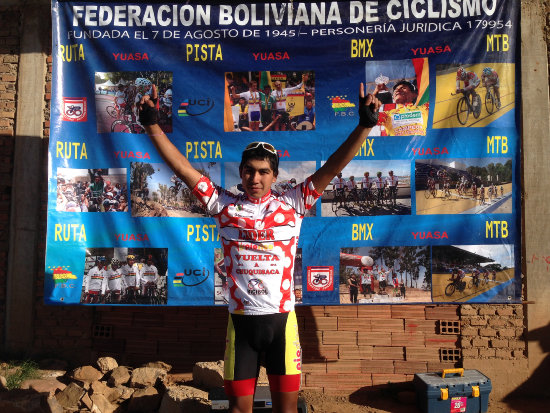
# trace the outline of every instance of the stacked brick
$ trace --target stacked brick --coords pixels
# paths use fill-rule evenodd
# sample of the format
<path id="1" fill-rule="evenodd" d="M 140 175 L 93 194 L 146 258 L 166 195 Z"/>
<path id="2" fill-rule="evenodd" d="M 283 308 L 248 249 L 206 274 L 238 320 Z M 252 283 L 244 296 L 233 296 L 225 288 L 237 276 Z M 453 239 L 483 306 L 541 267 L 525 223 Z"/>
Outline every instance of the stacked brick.
<path id="1" fill-rule="evenodd" d="M 458 306 L 386 305 L 368 305 L 370 306 L 299 307 L 297 311 L 303 352 L 303 388 L 321 390 L 328 394 L 349 394 L 362 388 L 374 386 L 385 386 L 391 383 L 410 382 L 416 372 L 438 371 L 459 366 L 460 359 L 442 360 L 442 351 L 448 350 L 459 351 L 459 333 L 442 334 L 439 327 L 443 320 L 459 323 Z"/>
<path id="2" fill-rule="evenodd" d="M 16 87 L 19 58 L 19 43 L 21 15 L 18 8 L 0 7 L 0 289 L 0 314 L 5 314 L 5 307 L 6 281 L 8 261 L 8 252 L 10 206 L 11 199 L 15 120 L 16 102 Z M 0 332 L 4 330 L 4 317 L 0 317 Z M 3 333 L 0 334 L 0 340 L 4 340 Z"/>
<path id="3" fill-rule="evenodd" d="M 461 305 L 460 310 L 462 331 L 461 344 L 464 359 L 503 359 L 512 360 L 525 358 L 526 345 L 524 338 L 524 328 L 523 305 Z"/>

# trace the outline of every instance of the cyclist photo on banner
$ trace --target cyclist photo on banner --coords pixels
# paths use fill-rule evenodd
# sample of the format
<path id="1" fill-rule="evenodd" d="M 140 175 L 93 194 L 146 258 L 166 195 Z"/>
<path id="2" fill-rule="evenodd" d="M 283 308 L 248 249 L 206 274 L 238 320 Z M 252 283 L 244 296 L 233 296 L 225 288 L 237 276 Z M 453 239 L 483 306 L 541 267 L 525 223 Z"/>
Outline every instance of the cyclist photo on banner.
<path id="1" fill-rule="evenodd" d="M 224 106 L 224 127 L 226 132 L 235 131 L 302 131 L 315 129 L 315 74 L 310 71 L 259 71 L 255 72 L 225 72 L 226 92 Z"/>
<path id="2" fill-rule="evenodd" d="M 372 129 L 369 136 L 395 136 L 426 135 L 429 110 L 429 72 L 427 58 L 416 58 L 411 60 L 369 62 L 365 67 L 367 90 L 377 96 L 382 103 L 378 125 Z"/>
<path id="3" fill-rule="evenodd" d="M 448 159 L 415 160 L 415 177 L 416 211 L 417 215 L 448 214 L 512 213 L 512 183 L 513 167 L 511 158 L 472 158 Z M 502 189 L 501 193 L 496 189 L 500 186 Z"/>
<path id="4" fill-rule="evenodd" d="M 57 196 L 56 211 L 63 212 L 128 212 L 128 193 L 126 181 L 127 175 L 125 168 L 91 169 L 83 169 L 57 168 Z"/>
<path id="5" fill-rule="evenodd" d="M 521 283 L 514 279 L 514 269 L 515 265 L 514 250 L 512 245 L 502 244 L 498 245 L 462 245 L 432 246 L 432 277 L 433 285 L 432 290 L 434 302 L 479 302 L 506 303 L 521 290 Z"/>
<path id="6" fill-rule="evenodd" d="M 411 178 L 410 174 L 411 166 L 410 161 L 406 160 L 373 161 L 353 160 L 332 181 L 322 195 L 320 204 L 322 216 L 336 216 L 340 217 L 353 216 L 398 215 L 411 215 L 411 190 L 410 186 Z"/>
<path id="7" fill-rule="evenodd" d="M 130 174 L 131 212 L 134 217 L 156 216 L 177 217 L 205 217 L 205 212 L 191 192 L 166 164 L 160 163 L 131 162 Z M 213 162 L 193 163 L 193 165 L 204 175 L 219 180 L 221 172 L 219 163 Z"/>
<path id="8" fill-rule="evenodd" d="M 93 304 L 114 304 L 166 305 L 167 301 L 167 285 L 166 280 L 167 274 L 168 252 L 167 248 L 87 248 L 85 260 L 81 297 L 80 303 Z"/>
<path id="9" fill-rule="evenodd" d="M 340 304 L 401 303 L 412 303 L 431 302 L 431 278 L 429 256 L 429 247 L 406 247 L 398 246 L 396 247 L 364 247 L 342 248 L 340 252 L 340 265 L 339 269 L 340 285 Z M 407 294 L 406 298 L 404 292 L 406 288 Z"/>
<path id="10" fill-rule="evenodd" d="M 515 114 L 515 63 L 482 62 L 472 63 L 453 63 L 436 65 L 436 93 L 432 128 L 485 127 L 489 125 L 502 127 L 513 126 Z"/>
<path id="11" fill-rule="evenodd" d="M 153 83 L 157 86 L 160 98 L 158 102 L 159 118 L 159 125 L 165 133 L 172 133 L 172 72 L 160 71 L 142 71 L 138 72 L 95 72 L 95 92 L 97 128 L 98 133 L 116 132 L 123 133 L 143 134 L 145 131 L 138 118 L 136 105 L 144 95 L 151 93 L 151 87 Z"/>

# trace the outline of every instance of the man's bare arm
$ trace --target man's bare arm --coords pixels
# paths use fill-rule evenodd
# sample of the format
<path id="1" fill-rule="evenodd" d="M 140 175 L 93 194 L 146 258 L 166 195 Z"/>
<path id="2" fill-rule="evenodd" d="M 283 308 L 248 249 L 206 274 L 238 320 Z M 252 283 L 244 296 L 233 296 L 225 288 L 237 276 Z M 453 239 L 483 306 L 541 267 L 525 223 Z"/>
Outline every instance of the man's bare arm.
<path id="1" fill-rule="evenodd" d="M 194 168 L 188 160 L 168 138 L 156 122 L 144 122 L 150 124 L 144 125 L 146 131 L 157 150 L 163 159 L 179 178 L 190 188 L 194 188 L 202 174 Z M 157 97 L 156 85 L 152 85 L 153 91 L 151 96 L 145 95 L 139 103 L 140 115 L 140 120 L 144 114 L 150 113 L 157 110 L 154 108 Z"/>
<path id="2" fill-rule="evenodd" d="M 368 123 L 360 119 L 360 123 L 340 146 L 328 159 L 325 164 L 312 175 L 312 182 L 317 192 L 321 193 L 332 180 L 353 158 L 360 148 L 374 125 L 376 124 L 374 119 L 377 118 L 377 113 L 381 105 L 379 100 L 374 96 L 370 94 L 365 97 L 364 86 L 362 82 L 360 85 L 360 105 L 359 112 L 367 115 L 364 116 L 372 115 Z"/>

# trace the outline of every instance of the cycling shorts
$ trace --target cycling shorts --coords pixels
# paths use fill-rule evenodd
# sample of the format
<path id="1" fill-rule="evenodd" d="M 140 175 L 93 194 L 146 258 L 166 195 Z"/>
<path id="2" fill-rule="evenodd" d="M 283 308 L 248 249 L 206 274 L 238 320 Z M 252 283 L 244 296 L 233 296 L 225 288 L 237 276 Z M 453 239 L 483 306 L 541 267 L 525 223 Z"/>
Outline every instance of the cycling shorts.
<path id="1" fill-rule="evenodd" d="M 261 117 L 261 112 L 259 111 L 252 111 L 249 113 L 250 117 L 250 121 L 255 122 L 259 122 Z"/>
<path id="2" fill-rule="evenodd" d="M 224 372 L 224 385 L 226 394 L 230 396 L 245 396 L 254 394 L 258 374 L 260 366 L 260 357 L 265 354 L 265 365 L 269 380 L 271 392 L 294 392 L 299 390 L 301 379 L 301 350 L 299 339 L 297 322 L 295 312 L 260 315 L 229 314 L 226 341 Z"/>

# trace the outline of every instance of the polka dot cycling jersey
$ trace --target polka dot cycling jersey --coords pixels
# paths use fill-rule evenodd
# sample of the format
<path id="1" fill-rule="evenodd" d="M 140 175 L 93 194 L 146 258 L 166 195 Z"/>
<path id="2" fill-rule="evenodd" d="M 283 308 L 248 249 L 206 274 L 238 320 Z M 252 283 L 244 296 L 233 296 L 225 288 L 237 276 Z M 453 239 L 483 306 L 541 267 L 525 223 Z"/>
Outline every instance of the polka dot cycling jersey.
<path id="1" fill-rule="evenodd" d="M 237 314 L 272 314 L 293 311 L 295 302 L 293 276 L 295 254 L 302 220 L 307 210 L 313 206 L 319 196 L 309 177 L 305 182 L 282 194 L 270 192 L 260 199 L 251 198 L 244 194 L 237 196 L 213 185 L 209 179 L 203 175 L 193 190 L 194 194 L 216 220 L 224 252 L 224 259 L 230 296 L 229 301 L 229 312 Z"/>

